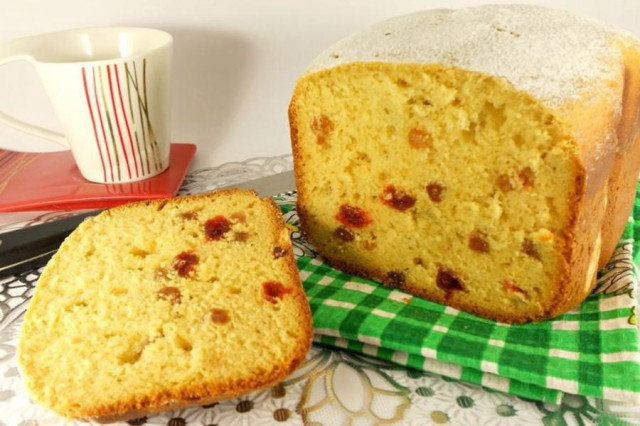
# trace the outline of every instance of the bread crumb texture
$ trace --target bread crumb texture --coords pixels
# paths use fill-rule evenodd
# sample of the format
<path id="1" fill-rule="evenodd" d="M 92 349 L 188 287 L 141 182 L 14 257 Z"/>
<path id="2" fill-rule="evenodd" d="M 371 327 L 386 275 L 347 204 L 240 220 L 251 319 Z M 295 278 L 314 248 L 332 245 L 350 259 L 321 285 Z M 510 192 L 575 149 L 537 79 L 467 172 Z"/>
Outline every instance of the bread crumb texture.
<path id="1" fill-rule="evenodd" d="M 294 99 L 297 130 L 297 159 L 301 220 L 310 239 L 332 263 L 356 273 L 372 276 L 387 284 L 429 298 L 493 316 L 512 311 L 529 318 L 542 316 L 554 298 L 550 283 L 564 268 L 565 233 L 574 217 L 570 205 L 579 196 L 580 186 L 576 184 L 583 171 L 577 159 L 577 149 L 552 114 L 526 94 L 514 91 L 505 81 L 448 67 L 375 63 L 345 65 L 302 78 Z"/>
<path id="2" fill-rule="evenodd" d="M 312 339 L 310 312 L 296 269 L 289 237 L 278 208 L 269 200 L 263 200 L 251 192 L 232 190 L 203 195 L 131 204 L 107 211 L 84 223 L 68 237 L 44 271 L 28 309 L 19 342 L 19 363 L 29 391 L 36 402 L 69 418 L 111 418 L 133 413 L 137 415 L 234 396 L 281 380 L 303 360 Z"/>

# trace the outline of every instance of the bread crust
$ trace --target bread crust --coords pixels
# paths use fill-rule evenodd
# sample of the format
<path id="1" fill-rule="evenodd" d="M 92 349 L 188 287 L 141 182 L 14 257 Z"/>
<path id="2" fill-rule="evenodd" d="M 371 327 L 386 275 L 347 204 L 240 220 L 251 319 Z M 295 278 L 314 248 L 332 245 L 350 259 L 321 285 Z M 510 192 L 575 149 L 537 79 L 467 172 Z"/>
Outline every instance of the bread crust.
<path id="1" fill-rule="evenodd" d="M 577 216 L 570 242 L 568 284 L 559 286 L 557 294 L 564 295 L 550 311 L 551 317 L 564 313 L 582 301 L 595 288 L 597 271 L 604 267 L 612 256 L 626 225 L 635 196 L 640 164 L 640 68 L 640 44 L 622 34 L 611 43 L 621 43 L 623 64 L 610 64 L 620 69 L 619 78 L 609 84 L 610 93 L 585 93 L 580 103 L 568 103 L 559 109 L 558 114 L 571 128 L 580 149 L 580 157 L 586 171 L 585 180 L 584 199 L 576 205 Z"/>
<path id="2" fill-rule="evenodd" d="M 597 269 L 604 267 L 613 254 L 625 227 L 636 195 L 636 189 L 640 167 L 640 42 L 633 38 L 623 35 L 619 41 L 622 47 L 624 62 L 624 71 L 620 118 L 615 127 L 616 147 L 613 157 L 613 163 L 608 181 L 607 190 L 605 219 L 602 228 L 602 250 Z"/>

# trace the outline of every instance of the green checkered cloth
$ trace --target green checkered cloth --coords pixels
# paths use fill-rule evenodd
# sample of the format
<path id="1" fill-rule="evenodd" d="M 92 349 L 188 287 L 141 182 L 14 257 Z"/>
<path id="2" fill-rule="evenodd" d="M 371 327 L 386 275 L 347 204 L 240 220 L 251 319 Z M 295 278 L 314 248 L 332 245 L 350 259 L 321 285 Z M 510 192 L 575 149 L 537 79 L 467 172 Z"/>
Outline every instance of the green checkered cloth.
<path id="1" fill-rule="evenodd" d="M 275 197 L 291 230 L 297 262 L 313 315 L 315 342 L 356 351 L 416 369 L 428 371 L 530 399 L 560 403 L 564 392 L 611 400 L 640 403 L 640 355 L 636 322 L 637 282 L 634 260 L 640 262 L 640 191 L 623 236 L 610 263 L 600 272 L 596 289 L 579 307 L 553 320 L 533 324 L 510 325 L 484 319 L 383 286 L 372 281 L 345 274 L 324 263 L 299 233 L 295 204 L 295 192 Z"/>

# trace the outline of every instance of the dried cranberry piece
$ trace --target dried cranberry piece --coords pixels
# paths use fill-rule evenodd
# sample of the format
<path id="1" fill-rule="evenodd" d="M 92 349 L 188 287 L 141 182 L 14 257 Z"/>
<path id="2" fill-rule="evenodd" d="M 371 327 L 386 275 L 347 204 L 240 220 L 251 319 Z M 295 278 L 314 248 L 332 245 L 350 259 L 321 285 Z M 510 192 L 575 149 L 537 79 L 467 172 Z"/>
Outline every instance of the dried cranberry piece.
<path id="1" fill-rule="evenodd" d="M 263 296 L 265 299 L 274 304 L 284 296 L 292 291 L 292 289 L 285 286 L 279 282 L 271 281 L 267 281 L 262 284 Z"/>
<path id="2" fill-rule="evenodd" d="M 218 240 L 222 238 L 226 232 L 228 232 L 231 228 L 231 223 L 223 216 L 219 215 L 215 217 L 206 221 L 204 227 L 206 236 L 208 240 Z"/>
<path id="3" fill-rule="evenodd" d="M 181 303 L 181 294 L 180 290 L 176 287 L 171 286 L 167 286 L 157 291 L 157 297 L 160 299 L 167 300 L 173 304 L 177 304 Z"/>
<path id="4" fill-rule="evenodd" d="M 210 314 L 211 320 L 213 323 L 222 324 L 228 323 L 230 321 L 230 317 L 228 312 L 227 311 L 223 309 L 214 308 L 210 310 Z"/>
<path id="5" fill-rule="evenodd" d="M 537 249 L 536 245 L 529 239 L 525 238 L 523 241 L 522 245 L 522 249 L 525 254 L 538 260 L 542 260 L 540 254 Z"/>
<path id="6" fill-rule="evenodd" d="M 469 248 L 474 251 L 481 253 L 488 253 L 490 249 L 489 248 L 489 244 L 487 240 L 487 236 L 484 232 L 476 231 L 470 236 L 469 241 Z"/>
<path id="7" fill-rule="evenodd" d="M 199 260 L 198 256 L 191 252 L 183 252 L 174 257 L 173 267 L 177 272 L 179 276 L 183 277 L 187 277 L 195 268 Z"/>
<path id="8" fill-rule="evenodd" d="M 369 213 L 362 209 L 361 208 L 347 205 L 341 205 L 338 213 L 335 218 L 344 225 L 354 228 L 364 228 L 372 223 Z"/>
<path id="9" fill-rule="evenodd" d="M 380 197 L 383 203 L 400 211 L 404 211 L 414 206 L 416 202 L 416 199 L 405 192 L 401 190 L 397 190 L 393 185 L 388 185 L 385 189 L 383 193 Z"/>
<path id="10" fill-rule="evenodd" d="M 277 259 L 283 257 L 287 254 L 287 250 L 279 246 L 275 246 L 273 250 L 273 255 L 274 259 Z"/>
<path id="11" fill-rule="evenodd" d="M 436 282 L 437 286 L 447 292 L 463 290 L 464 288 L 462 284 L 460 279 L 452 272 L 446 269 L 439 267 L 436 278 Z"/>
<path id="12" fill-rule="evenodd" d="M 426 187 L 426 190 L 432 202 L 441 202 L 442 200 L 442 196 L 445 190 L 444 186 L 438 183 L 432 182 L 433 183 L 429 183 Z"/>
<path id="13" fill-rule="evenodd" d="M 343 241 L 347 242 L 351 242 L 355 240 L 355 236 L 352 231 L 351 232 L 348 228 L 341 226 L 334 231 L 335 235 Z"/>

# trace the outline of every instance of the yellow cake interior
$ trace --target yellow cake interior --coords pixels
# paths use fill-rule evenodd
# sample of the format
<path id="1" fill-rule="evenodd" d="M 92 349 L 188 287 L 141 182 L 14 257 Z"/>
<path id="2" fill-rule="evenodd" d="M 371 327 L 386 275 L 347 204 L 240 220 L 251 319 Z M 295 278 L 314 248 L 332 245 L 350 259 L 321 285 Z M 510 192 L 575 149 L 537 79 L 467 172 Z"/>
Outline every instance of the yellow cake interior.
<path id="1" fill-rule="evenodd" d="M 281 378 L 302 359 L 309 343 L 310 325 L 307 307 L 293 262 L 289 237 L 277 208 L 251 194 L 238 191 L 233 193 L 127 206 L 104 213 L 79 228 L 67 239 L 42 276 L 22 330 L 19 358 L 29 388 L 37 401 L 68 417 L 100 417 L 169 403 L 233 395 Z M 208 224 L 222 223 L 226 225 L 217 228 Z"/>
<path id="2" fill-rule="evenodd" d="M 567 270 L 567 238 L 575 219 L 572 206 L 582 194 L 584 173 L 575 143 L 549 109 L 525 93 L 519 92 L 504 80 L 454 68 L 406 64 L 376 63 L 351 63 L 307 75 L 299 81 L 290 109 L 299 195 L 299 208 L 306 234 L 324 256 L 335 265 L 437 301 L 499 319 L 517 317 L 521 321 L 542 316 L 553 304 L 554 294 L 562 290 L 559 280 Z M 350 216 L 366 215 L 365 221 Z"/>

